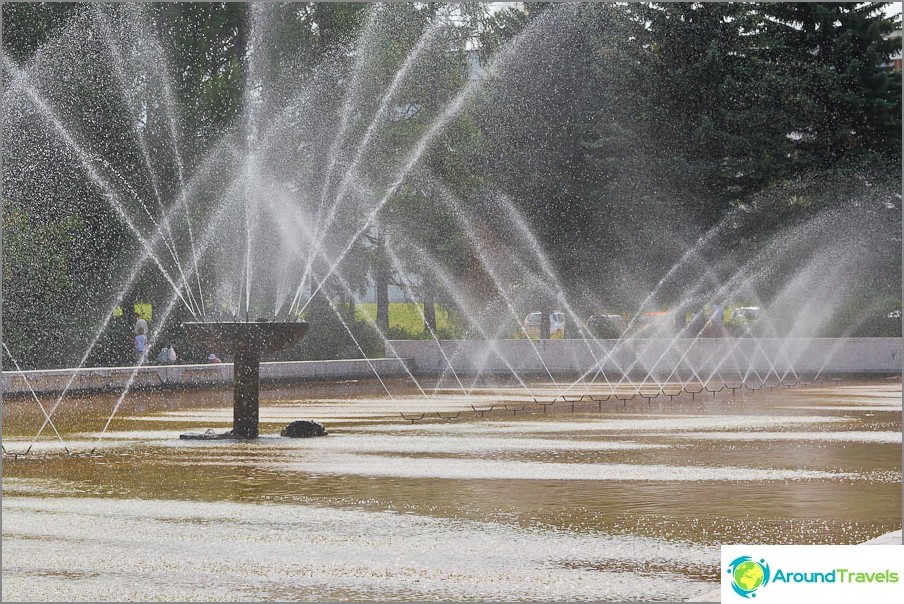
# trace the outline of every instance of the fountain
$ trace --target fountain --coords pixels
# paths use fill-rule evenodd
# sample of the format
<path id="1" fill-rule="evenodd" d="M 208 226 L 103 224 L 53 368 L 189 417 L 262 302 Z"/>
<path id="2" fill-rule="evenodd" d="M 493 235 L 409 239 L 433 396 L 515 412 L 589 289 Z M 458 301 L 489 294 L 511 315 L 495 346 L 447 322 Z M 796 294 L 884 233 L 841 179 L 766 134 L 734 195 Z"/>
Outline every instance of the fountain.
<path id="1" fill-rule="evenodd" d="M 191 340 L 212 350 L 227 350 L 234 356 L 233 383 L 233 430 L 216 438 L 230 437 L 246 439 L 258 437 L 259 415 L 259 366 L 262 355 L 277 352 L 301 340 L 307 332 L 309 325 L 303 321 L 290 323 L 276 322 L 260 319 L 255 322 L 187 322 L 183 324 Z M 182 439 L 210 438 L 206 435 L 185 434 Z"/>
<path id="2" fill-rule="evenodd" d="M 226 58 L 216 77 L 241 64 L 234 114 L 179 101 L 187 71 L 176 43 L 136 5 L 88 5 L 30 59 L 4 57 L 4 192 L 18 211 L 47 221 L 4 220 L 9 250 L 26 249 L 30 234 L 44 253 L 66 245 L 69 226 L 80 236 L 76 251 L 106 244 L 115 250 L 78 281 L 76 262 L 50 255 L 43 264 L 58 272 L 33 283 L 74 290 L 79 316 L 56 341 L 47 316 L 42 350 L 57 351 L 58 372 L 17 372 L 19 399 L 4 407 L 4 454 L 38 460 L 4 466 L 4 515 L 10 508 L 12 547 L 52 549 L 61 540 L 32 539 L 34 519 L 71 506 L 80 522 L 84 504 L 54 501 L 75 483 L 97 494 L 98 508 L 123 526 L 135 514 L 142 557 L 160 545 L 165 588 L 116 584 L 118 599 L 317 598 L 519 599 L 680 598 L 710 572 L 712 540 L 749 533 L 758 521 L 777 539 L 863 539 L 899 526 L 900 467 L 887 450 L 900 445 L 900 386 L 890 381 L 823 389 L 820 379 L 853 366 L 895 374 L 901 343 L 818 339 L 857 286 L 852 276 L 877 259 L 901 271 L 885 243 L 900 235 L 900 198 L 864 178 L 845 189 L 850 201 L 789 219 L 746 247 L 738 246 L 771 198 L 700 221 L 672 208 L 684 193 L 644 181 L 658 163 L 610 171 L 591 199 L 571 199 L 572 182 L 548 176 L 557 159 L 543 145 L 566 134 L 553 119 L 592 107 L 584 60 L 620 54 L 584 52 L 608 24 L 588 3 L 556 4 L 479 61 L 465 42 L 453 53 L 465 15 L 447 19 L 442 5 L 371 4 L 342 45 L 316 58 L 284 48 L 287 19 L 321 10 L 323 6 L 255 3 L 248 8 L 240 52 Z M 259 436 L 261 362 L 305 339 L 298 358 L 267 418 L 318 410 L 341 436 L 325 442 L 267 438 L 245 445 Z M 117 305 L 146 298 L 155 305 L 149 341 L 161 344 L 177 333 L 182 366 L 105 366 Z M 370 526 L 432 545 L 460 537 L 454 565 L 388 541 L 365 573 L 343 563 L 367 548 L 339 544 L 311 524 L 287 530 L 281 505 L 336 530 L 369 538 Z M 208 518 L 226 519 L 214 539 L 235 582 L 226 593 L 202 549 L 185 570 L 197 584 L 171 582 L 171 545 L 204 538 Z M 764 309 L 757 327 L 740 337 L 707 338 L 705 313 L 715 299 Z M 377 285 L 392 282 L 417 311 L 418 339 L 408 339 L 361 308 L 383 299 Z M 226 418 L 228 393 L 179 385 L 207 384 L 225 374 L 188 345 L 233 357 L 232 431 L 183 432 Z M 35 308 L 27 270 L 3 294 L 12 314 L 8 358 L 26 354 L 19 324 Z M 547 308 L 567 316 L 569 340 L 533 340 L 522 326 L 525 315 Z M 272 585 L 254 584 L 257 565 L 243 565 L 258 536 L 257 515 L 268 528 Z M 511 567 L 501 588 L 486 569 L 486 559 L 521 562 L 521 555 L 498 556 L 507 543 L 537 554 L 537 571 Z M 312 574 L 280 569 L 297 536 L 311 533 Z M 494 180 L 462 150 L 491 140 L 502 150 Z M 624 327 L 604 340 L 586 328 L 588 316 L 618 312 Z M 75 573 L 53 551 L 32 559 L 59 564 L 37 582 L 42 587 Z M 653 588 L 645 571 L 616 587 L 607 577 L 648 563 L 662 566 Z M 303 371 L 356 363 L 350 375 L 308 378 Z M 283 437 L 325 433 L 322 426 L 294 422 Z M 26 594 L 34 571 L 23 579 L 13 570 L 10 599 Z M 593 146 L 582 145 L 582 177 L 594 178 Z M 547 182 L 550 196 L 527 199 L 521 185 Z M 112 392 L 78 393 L 89 373 Z M 155 541 L 170 499 L 181 499 L 162 531 L 169 542 Z M 139 556 L 115 555 L 147 581 Z M 567 216 L 553 233 L 541 222 L 557 211 Z M 788 517 L 775 518 L 774 500 L 790 502 Z M 322 340 L 335 346 L 320 357 L 309 351 Z M 381 360 L 402 366 L 384 381 Z M 670 319 L 637 329 L 668 307 Z M 318 576 L 325 590 L 292 582 Z M 118 226 L 108 242 L 95 227 Z M 180 440 L 225 440 L 198 447 Z M 450 321 L 440 326 L 432 301 Z M 543 593 L 540 584 L 574 590 Z M 549 584 L 541 573 L 564 574 Z M 57 220 L 71 208 L 76 221 Z M 651 529 L 651 518 L 673 519 Z M 599 550 L 601 559 L 574 557 Z"/>
<path id="3" fill-rule="evenodd" d="M 649 348 L 649 367 L 635 358 L 620 360 L 624 348 L 648 347 L 635 331 L 640 315 L 667 306 L 696 320 L 715 296 L 770 308 L 762 323 L 800 337 L 815 336 L 854 287 L 843 277 L 882 252 L 879 244 L 863 245 L 860 233 L 878 224 L 896 226 L 878 211 L 856 218 L 854 210 L 791 225 L 751 252 L 726 258 L 723 243 L 744 228 L 744 212 L 728 212 L 721 222 L 706 228 L 675 215 L 658 221 L 620 215 L 649 245 L 627 247 L 624 256 L 587 251 L 593 242 L 554 241 L 557 258 L 536 233 L 536 216 L 528 216 L 503 187 L 467 197 L 429 169 L 431 148 L 454 144 L 458 118 L 471 112 L 480 118 L 479 129 L 531 130 L 535 116 L 519 122 L 505 97 L 523 82 L 549 79 L 560 90 L 561 66 L 578 60 L 561 40 L 588 41 L 580 5 L 549 10 L 473 70 L 447 48 L 462 20 L 439 9 L 432 19 L 405 13 L 407 8 L 376 7 L 366 13 L 357 40 L 315 66 L 275 59 L 271 52 L 285 7 L 249 6 L 245 89 L 233 124 L 192 156 L 185 145 L 193 137 L 181 114 L 165 40 L 138 6 L 87 8 L 26 65 L 3 57 L 9 76 L 7 130 L 18 135 L 7 146 L 3 185 L 17 204 L 39 199 L 63 212 L 70 201 L 49 183 L 81 180 L 90 191 L 94 213 L 107 212 L 130 240 L 121 256 L 135 259 L 115 269 L 122 277 L 93 279 L 88 314 L 62 350 L 64 366 L 96 365 L 114 308 L 137 290 L 150 289 L 156 305 L 152 342 L 167 326 L 259 315 L 274 323 L 301 319 L 316 294 L 325 298 L 357 357 L 374 355 L 359 339 L 373 327 L 387 356 L 399 356 L 385 324 L 341 316 L 339 304 L 362 304 L 362 292 L 376 289 L 378 266 L 367 266 L 378 256 L 409 299 L 438 299 L 461 319 L 460 340 L 526 339 L 518 328 L 527 312 L 554 307 L 563 311 L 588 358 L 583 381 L 652 382 L 661 390 L 659 374 L 703 378 L 681 343 L 705 339 L 701 330 L 683 326 L 657 334 L 665 343 Z M 587 333 L 585 318 L 604 310 L 621 310 L 630 327 L 604 347 Z M 70 106 L 66 94 L 72 80 L 98 89 L 85 99 L 113 97 L 103 108 Z M 588 277 L 583 284 L 559 274 L 572 261 L 611 276 L 604 288 Z M 771 282 L 774 267 L 790 257 L 813 258 L 787 284 Z M 431 199 L 402 225 L 385 225 L 405 213 L 397 198 Z M 432 239 L 455 235 L 451 254 L 415 236 L 432 220 Z M 382 47 L 408 18 L 404 53 L 395 56 Z M 541 346 L 528 339 L 526 352 L 551 382 L 560 379 L 545 367 Z M 783 351 L 784 360 L 769 367 L 772 377 L 791 374 L 795 355 Z M 437 345 L 444 338 L 423 306 L 424 333 Z M 819 290 L 823 308 L 804 311 L 800 293 Z M 424 104 L 408 102 L 413 83 L 431 82 Z M 107 137 L 133 142 L 130 154 L 108 149 Z M 113 116 L 107 129 L 97 129 L 92 120 L 102 109 Z M 10 295 L 14 320 L 32 310 Z M 448 357 L 443 362 L 460 390 L 468 390 Z M 438 61 L 457 76 L 435 83 Z M 563 396 L 581 388 L 581 380 L 559 389 Z M 652 268 L 647 265 L 653 256 L 670 259 Z M 519 382 L 518 363 L 510 363 L 509 372 Z M 597 229 L 612 229 L 602 214 Z"/>
<path id="4" fill-rule="evenodd" d="M 362 357 L 388 397 L 393 395 L 369 359 L 381 348 L 387 357 L 425 357 L 412 343 L 392 340 L 387 323 L 342 314 L 389 273 L 410 301 L 422 295 L 427 354 L 439 350 L 435 393 L 450 375 L 457 391 L 469 396 L 482 378 L 502 370 L 535 402 L 571 401 L 604 384 L 610 397 L 672 397 L 750 383 L 751 387 L 801 382 L 799 365 L 807 350 L 798 340 L 816 335 L 857 285 L 844 277 L 884 253 L 881 245 L 863 243 L 860 232 L 882 226 L 885 239 L 897 224 L 886 215 L 899 207 L 901 198 L 870 202 L 876 187 L 866 181 L 853 196 L 871 203 L 872 212 L 860 212 L 860 200 L 779 229 L 748 255 L 736 249 L 727 257 L 724 242 L 744 232 L 745 211 L 727 211 L 723 219 L 707 228 L 679 215 L 658 221 L 624 215 L 621 230 L 649 236 L 649 246 L 612 259 L 603 254 L 536 234 L 536 222 L 502 185 L 467 197 L 429 167 L 431 148 L 457 144 L 449 134 L 465 114 L 483 130 L 530 131 L 538 117 L 508 110 L 507 95 L 532 79 L 585 86 L 557 66 L 583 60 L 566 49 L 592 39 L 578 5 L 549 10 L 473 69 L 449 47 L 466 22 L 451 4 L 425 20 L 409 7 L 376 6 L 366 12 L 355 41 L 315 65 L 275 59 L 270 52 L 286 8 L 253 4 L 249 7 L 243 60 L 247 73 L 238 114 L 224 133 L 192 156 L 175 85 L 163 34 L 137 4 L 114 9 L 96 5 L 77 12 L 69 27 L 22 65 L 4 56 L 9 82 L 5 123 L 17 136 L 5 149 L 4 186 L 28 212 L 32 198 L 62 210 L 69 199 L 49 183 L 80 180 L 90 191 L 80 193 L 121 225 L 134 261 L 117 268 L 123 278 L 93 280 L 87 319 L 78 325 L 85 345 L 60 348 L 69 367 L 95 366 L 115 308 L 139 289 L 156 298 L 150 341 L 163 337 L 168 324 L 183 326 L 189 342 L 235 353 L 233 435 L 248 439 L 257 436 L 259 358 L 304 337 L 314 298 L 325 300 L 306 346 L 317 341 L 325 319 L 338 321 L 336 332 L 350 341 L 341 354 Z M 713 299 L 737 299 L 769 310 L 760 321 L 761 333 L 724 345 L 707 344 L 704 310 Z M 520 327 L 525 314 L 544 308 L 559 308 L 568 319 L 572 344 L 536 342 Z M 585 317 L 619 304 L 628 326 L 612 340 L 598 340 L 586 329 Z M 438 299 L 460 318 L 459 345 L 446 342 L 426 302 Z M 566 279 L 559 271 L 572 260 L 613 277 L 603 288 L 595 278 Z M 71 106 L 67 93 L 72 80 L 97 89 L 85 102 L 110 97 L 102 107 Z M 658 324 L 640 335 L 641 316 L 666 306 L 688 323 Z M 542 375 L 555 389 L 549 401 L 535 394 L 525 375 Z M 404 52 L 397 55 L 383 47 L 406 21 Z M 103 432 L 110 427 L 139 371 L 129 374 Z M 431 82 L 423 104 L 409 102 L 413 83 Z M 792 257 L 813 258 L 800 266 L 784 267 L 785 282 L 774 282 L 776 269 Z M 431 388 L 406 367 L 407 377 L 426 400 Z M 32 309 L 11 295 L 8 303 L 16 319 Z M 122 154 L 108 148 L 108 139 L 134 141 Z M 39 437 L 61 404 L 70 380 L 37 433 Z M 777 345 L 760 339 L 781 333 L 795 336 Z M 105 130 L 94 127 L 94 114 L 110 115 Z M 445 63 L 447 81 L 436 81 L 437 63 Z M 434 233 L 422 241 L 418 233 L 432 221 Z M 238 316 L 267 317 L 254 323 L 235 322 Z M 817 376 L 829 363 L 829 354 L 810 373 Z M 449 239 L 447 253 L 429 239 Z M 413 216 L 405 198 L 419 200 Z M 360 341 L 375 332 L 377 346 Z M 604 215 L 597 228 L 611 230 Z"/>

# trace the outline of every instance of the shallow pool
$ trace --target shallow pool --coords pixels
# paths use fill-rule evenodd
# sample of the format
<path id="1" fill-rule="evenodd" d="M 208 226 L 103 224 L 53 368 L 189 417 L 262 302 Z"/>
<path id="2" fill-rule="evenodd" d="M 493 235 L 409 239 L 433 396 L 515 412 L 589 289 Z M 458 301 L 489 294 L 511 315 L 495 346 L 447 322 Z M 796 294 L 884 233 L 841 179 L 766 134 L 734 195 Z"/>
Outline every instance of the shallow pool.
<path id="1" fill-rule="evenodd" d="M 104 434 L 100 434 L 117 400 L 113 395 L 75 397 L 62 401 L 55 423 L 61 438 L 48 429 L 25 456 L 3 458 L 3 600 L 681 600 L 717 586 L 720 543 L 858 543 L 901 527 L 901 385 L 886 382 L 856 382 L 677 399 L 535 404 L 521 391 L 487 386 L 468 395 L 453 391 L 380 395 L 379 385 L 365 382 L 270 389 L 262 392 L 261 439 L 253 442 L 178 440 L 180 432 L 231 427 L 230 391 L 140 392 L 130 394 Z M 3 401 L 3 445 L 9 453 L 21 453 L 30 445 L 43 417 L 34 399 Z M 328 426 L 328 438 L 280 439 L 279 429 L 294 419 L 315 419 Z"/>

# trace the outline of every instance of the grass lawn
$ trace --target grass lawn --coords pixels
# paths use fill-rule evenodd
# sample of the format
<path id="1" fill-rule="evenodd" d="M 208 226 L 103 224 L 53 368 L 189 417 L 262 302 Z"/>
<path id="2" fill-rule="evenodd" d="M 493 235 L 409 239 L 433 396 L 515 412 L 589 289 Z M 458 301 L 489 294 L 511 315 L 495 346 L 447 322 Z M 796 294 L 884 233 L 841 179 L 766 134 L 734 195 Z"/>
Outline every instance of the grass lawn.
<path id="1" fill-rule="evenodd" d="M 420 304 L 405 302 L 389 303 L 389 322 L 390 328 L 397 327 L 413 334 L 417 334 L 423 331 L 423 320 Z M 360 303 L 355 305 L 356 313 L 356 319 L 365 319 L 369 317 L 372 321 L 376 319 L 376 303 Z M 436 307 L 437 330 L 444 330 L 453 327 L 449 314 L 446 310 Z"/>

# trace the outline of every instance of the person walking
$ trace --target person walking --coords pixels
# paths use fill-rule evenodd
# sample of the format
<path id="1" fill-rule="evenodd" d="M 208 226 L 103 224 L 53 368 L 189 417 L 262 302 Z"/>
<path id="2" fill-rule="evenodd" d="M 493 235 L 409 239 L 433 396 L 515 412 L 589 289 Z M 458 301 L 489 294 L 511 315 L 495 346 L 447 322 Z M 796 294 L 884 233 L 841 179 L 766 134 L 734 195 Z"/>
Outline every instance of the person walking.
<path id="1" fill-rule="evenodd" d="M 135 320 L 135 324 L 133 328 L 133 333 L 138 334 L 139 332 L 147 334 L 148 330 L 148 325 L 145 319 L 141 318 L 140 314 L 136 311 L 132 314 Z"/>
<path id="2" fill-rule="evenodd" d="M 720 301 L 713 302 L 713 305 L 710 320 L 712 331 L 714 337 L 723 337 L 724 319 L 724 310 Z"/>
<path id="3" fill-rule="evenodd" d="M 136 364 L 140 365 L 144 363 L 147 353 L 147 337 L 144 328 L 140 328 L 136 327 L 137 332 L 134 338 L 136 360 Z"/>

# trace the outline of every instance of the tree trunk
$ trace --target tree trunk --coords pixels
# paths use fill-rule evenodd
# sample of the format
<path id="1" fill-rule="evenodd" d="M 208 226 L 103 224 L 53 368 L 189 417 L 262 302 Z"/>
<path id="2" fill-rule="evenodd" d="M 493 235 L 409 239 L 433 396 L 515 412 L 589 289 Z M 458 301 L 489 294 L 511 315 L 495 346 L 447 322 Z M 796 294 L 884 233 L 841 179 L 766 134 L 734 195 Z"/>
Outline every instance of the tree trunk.
<path id="1" fill-rule="evenodd" d="M 354 322 L 356 317 L 356 304 L 354 296 L 349 295 L 347 301 L 347 306 L 349 318 L 350 322 Z"/>
<path id="2" fill-rule="evenodd" d="M 550 316 L 551 312 L 545 309 L 541 311 L 540 324 L 540 339 L 549 340 L 551 335 Z"/>
<path id="3" fill-rule="evenodd" d="M 250 16 L 249 11 L 246 7 L 244 13 L 238 21 L 235 40 L 234 50 L 236 58 L 240 64 L 244 64 L 247 52 L 248 36 L 249 22 Z"/>
<path id="4" fill-rule="evenodd" d="M 375 282 L 377 310 L 376 315 L 376 325 L 384 335 L 388 332 L 389 322 L 389 297 L 388 290 L 390 274 L 388 262 L 385 253 L 385 233 L 382 227 L 378 226 L 378 230 L 376 240 L 376 253 Z"/>
<path id="5" fill-rule="evenodd" d="M 436 334 L 435 290 L 433 282 L 429 277 L 425 276 L 423 281 L 424 289 L 423 299 L 424 331 L 426 333 Z M 435 48 L 431 47 L 430 52 L 430 59 L 432 67 L 430 75 L 429 110 L 431 116 L 435 114 L 437 106 L 437 76 L 438 70 L 436 53 Z M 431 11 L 435 13 L 435 4 L 430 4 Z"/>
<path id="6" fill-rule="evenodd" d="M 424 283 L 423 308 L 424 320 L 424 332 L 435 334 L 437 328 L 435 306 L 435 294 L 433 284 L 429 278 L 425 278 Z"/>

